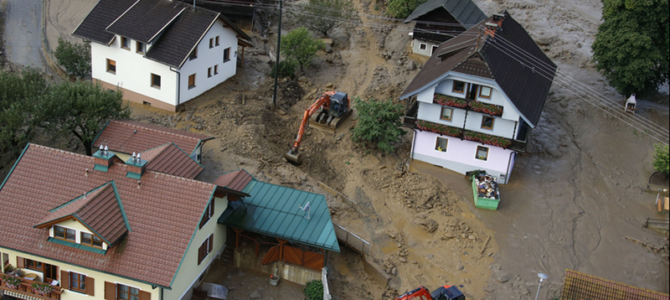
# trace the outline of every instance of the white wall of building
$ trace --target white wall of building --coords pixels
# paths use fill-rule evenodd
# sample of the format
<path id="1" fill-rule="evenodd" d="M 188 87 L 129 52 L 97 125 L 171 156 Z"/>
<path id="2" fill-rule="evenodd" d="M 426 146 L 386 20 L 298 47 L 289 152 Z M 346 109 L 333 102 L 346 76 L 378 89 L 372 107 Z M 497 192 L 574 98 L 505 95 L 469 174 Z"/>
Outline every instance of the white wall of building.
<path id="1" fill-rule="evenodd" d="M 453 111 L 451 121 L 441 119 L 442 108 L 443 106 L 435 103 L 431 103 L 419 102 L 418 105 L 418 110 L 417 119 L 450 126 L 459 128 L 463 128 L 465 122 L 466 110 L 457 108 L 450 107 Z"/>
<path id="2" fill-rule="evenodd" d="M 433 47 L 437 47 L 440 45 L 437 43 L 433 43 L 433 42 L 415 39 L 413 39 L 412 42 L 412 49 L 413 53 L 429 57 L 431 57 L 433 53 Z M 421 45 L 425 45 L 425 49 L 421 49 Z"/>
<path id="3" fill-rule="evenodd" d="M 109 47 L 98 43 L 91 43 L 92 67 L 92 77 L 99 80 L 106 82 L 161 101 L 172 105 L 176 105 L 176 73 L 170 70 L 168 66 L 148 59 L 143 57 L 144 55 L 136 52 L 136 41 L 129 38 L 130 50 L 121 48 L 121 39 L 118 35 Z M 151 87 L 151 73 L 161 76 L 161 88 Z M 107 71 L 107 58 L 116 62 L 116 72 L 112 73 Z"/>
<path id="4" fill-rule="evenodd" d="M 464 124 L 466 130 L 474 131 L 512 139 L 516 136 L 516 132 L 519 130 L 514 121 L 509 120 L 498 117 L 494 117 L 493 129 L 488 129 L 482 128 L 482 123 L 484 114 L 472 111 L 467 111 L 463 109 L 448 107 L 453 109 L 451 121 L 445 120 L 441 118 L 442 110 L 443 106 L 438 104 L 421 102 L 418 105 L 418 110 L 417 119 L 459 128 L 464 128 Z"/>
<path id="5" fill-rule="evenodd" d="M 516 122 L 497 117 L 494 117 L 493 129 L 487 129 L 482 127 L 483 117 L 488 115 L 472 111 L 469 111 L 467 117 L 465 129 L 468 130 L 475 131 L 506 138 L 513 139 L 515 136 L 517 128 L 515 128 L 515 123 Z"/>
<path id="6" fill-rule="evenodd" d="M 237 37 L 237 33 L 233 29 L 224 27 L 224 22 L 217 20 L 216 22 L 205 35 L 197 46 L 197 58 L 191 60 L 187 59 L 180 70 L 180 97 L 179 102 L 184 103 L 198 96 L 204 92 L 218 85 L 236 74 L 236 69 Z M 209 48 L 210 39 L 219 36 L 220 45 Z M 224 63 L 224 50 L 230 47 L 230 60 Z M 195 73 L 195 87 L 189 88 L 189 76 Z M 218 74 L 214 75 L 214 66 L 218 64 Z M 208 78 L 208 68 L 212 68 L 212 76 Z"/>

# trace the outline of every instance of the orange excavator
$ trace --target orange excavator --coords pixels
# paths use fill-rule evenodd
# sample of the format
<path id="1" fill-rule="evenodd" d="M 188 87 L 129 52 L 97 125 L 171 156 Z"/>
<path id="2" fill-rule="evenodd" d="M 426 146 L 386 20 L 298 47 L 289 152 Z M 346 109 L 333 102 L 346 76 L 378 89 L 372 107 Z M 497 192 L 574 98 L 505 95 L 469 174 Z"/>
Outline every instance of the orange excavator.
<path id="1" fill-rule="evenodd" d="M 465 297 L 461 291 L 455 286 L 451 286 L 445 285 L 430 293 L 429 290 L 422 286 L 414 290 L 408 292 L 397 297 L 396 300 L 465 300 Z"/>
<path id="2" fill-rule="evenodd" d="M 327 91 L 313 103 L 310 107 L 305 110 L 302 122 L 296 139 L 291 149 L 285 154 L 285 158 L 290 162 L 296 164 L 301 164 L 299 148 L 306 128 L 308 124 L 312 127 L 318 127 L 330 129 L 334 134 L 334 130 L 340 122 L 347 118 L 351 114 L 349 97 L 346 93 L 337 91 Z"/>

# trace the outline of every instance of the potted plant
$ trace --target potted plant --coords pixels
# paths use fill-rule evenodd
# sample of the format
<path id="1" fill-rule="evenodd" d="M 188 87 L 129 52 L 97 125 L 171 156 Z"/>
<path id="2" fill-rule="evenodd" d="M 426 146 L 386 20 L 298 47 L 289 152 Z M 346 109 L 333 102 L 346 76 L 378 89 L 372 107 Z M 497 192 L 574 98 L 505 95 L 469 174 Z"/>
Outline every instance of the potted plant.
<path id="1" fill-rule="evenodd" d="M 54 288 L 53 286 L 48 284 L 42 283 L 34 283 L 30 286 L 32 287 L 34 292 L 38 293 L 42 296 L 43 296 L 52 292 L 53 292 Z"/>
<path id="2" fill-rule="evenodd" d="M 18 278 L 5 275 L 3 275 L 3 281 L 7 287 L 14 289 L 18 289 L 21 283 L 21 280 Z"/>
<path id="3" fill-rule="evenodd" d="M 274 274 L 270 276 L 270 283 L 272 286 L 276 286 L 277 285 L 280 278 L 279 278 L 278 274 L 278 270 L 276 267 L 274 270 Z"/>

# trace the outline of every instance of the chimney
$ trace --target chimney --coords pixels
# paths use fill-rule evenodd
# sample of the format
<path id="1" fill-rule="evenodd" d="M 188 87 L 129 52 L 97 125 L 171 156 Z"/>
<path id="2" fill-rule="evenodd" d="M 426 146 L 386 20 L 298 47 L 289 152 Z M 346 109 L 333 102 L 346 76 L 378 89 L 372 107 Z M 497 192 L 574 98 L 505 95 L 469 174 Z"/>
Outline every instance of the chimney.
<path id="1" fill-rule="evenodd" d="M 126 176 L 130 178 L 137 179 L 139 180 L 143 174 L 145 170 L 146 165 L 148 161 L 141 159 L 141 153 L 133 153 L 132 157 L 127 160 L 126 163 L 128 172 L 127 172 Z"/>
<path id="2" fill-rule="evenodd" d="M 495 37 L 496 30 L 497 30 L 499 26 L 497 23 L 488 22 L 486 23 L 485 24 L 485 35 L 487 35 L 491 37 L 491 38 Z"/>
<path id="3" fill-rule="evenodd" d="M 107 172 L 112 163 L 112 159 L 115 155 L 115 153 L 108 150 L 108 146 L 101 145 L 98 151 L 92 155 L 94 158 L 94 164 L 95 162 L 94 170 L 102 171 Z"/>
<path id="4" fill-rule="evenodd" d="M 493 23 L 499 24 L 498 25 L 498 26 L 502 26 L 502 21 L 503 23 L 504 17 L 505 15 L 502 13 L 496 13 L 492 15 L 493 17 Z"/>

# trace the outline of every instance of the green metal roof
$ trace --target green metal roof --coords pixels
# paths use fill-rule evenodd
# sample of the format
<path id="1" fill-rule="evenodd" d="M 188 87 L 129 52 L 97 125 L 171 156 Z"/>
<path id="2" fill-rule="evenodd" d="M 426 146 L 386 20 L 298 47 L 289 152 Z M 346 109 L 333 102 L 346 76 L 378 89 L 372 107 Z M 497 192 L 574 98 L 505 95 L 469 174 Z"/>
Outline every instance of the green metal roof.
<path id="1" fill-rule="evenodd" d="M 303 191 L 254 180 L 246 186 L 250 186 L 249 197 L 245 197 L 242 201 L 229 202 L 229 206 L 218 219 L 218 223 L 237 228 L 298 243 L 336 252 L 340 252 L 338 243 L 326 201 L 323 195 Z M 311 201 L 310 219 L 305 218 L 306 214 L 298 206 L 304 206 Z"/>

